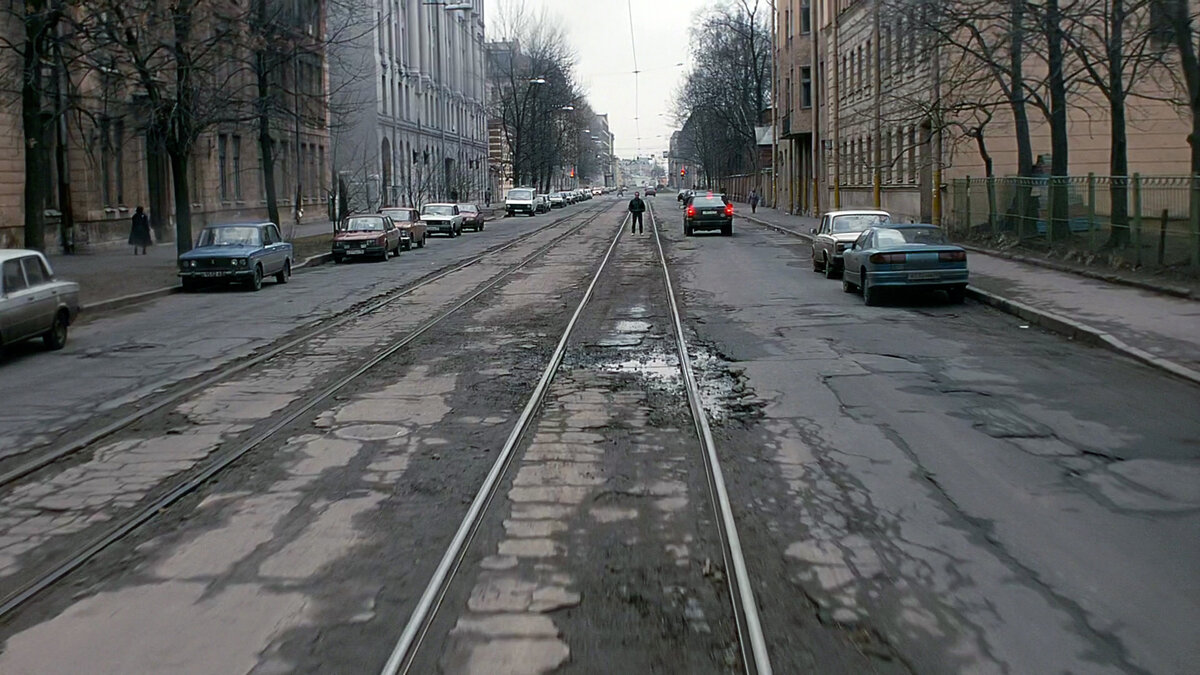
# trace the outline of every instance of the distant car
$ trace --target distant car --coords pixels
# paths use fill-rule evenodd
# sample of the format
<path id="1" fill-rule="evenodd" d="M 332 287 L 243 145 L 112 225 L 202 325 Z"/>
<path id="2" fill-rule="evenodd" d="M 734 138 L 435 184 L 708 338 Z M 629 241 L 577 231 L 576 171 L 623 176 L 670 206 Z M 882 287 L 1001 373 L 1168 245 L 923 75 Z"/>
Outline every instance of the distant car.
<path id="1" fill-rule="evenodd" d="M 261 288 L 264 277 L 274 275 L 277 284 L 287 283 L 292 271 L 293 248 L 291 243 L 283 241 L 277 225 L 269 222 L 249 222 L 243 223 L 209 225 L 202 230 L 193 249 L 179 256 L 179 274 L 184 291 L 195 290 L 206 284 L 242 283 L 255 292 Z"/>
<path id="2" fill-rule="evenodd" d="M 400 230 L 389 216 L 382 214 L 356 214 L 346 217 L 336 228 L 331 249 L 334 262 L 339 263 L 351 258 L 360 258 L 371 257 L 386 262 L 392 254 L 398 255 L 402 246 Z"/>
<path id="3" fill-rule="evenodd" d="M 54 351 L 66 345 L 68 328 L 79 312 L 79 285 L 73 282 L 57 280 L 46 258 L 39 252 L 28 250 L 0 250 L 0 349 L 27 339 L 41 337 L 46 347 Z"/>
<path id="4" fill-rule="evenodd" d="M 464 229 L 469 228 L 477 232 L 485 228 L 485 220 L 477 205 L 466 203 L 461 203 L 457 205 L 460 213 L 463 217 L 463 221 L 462 226 Z"/>
<path id="5" fill-rule="evenodd" d="M 509 190 L 506 196 L 505 203 L 506 212 L 509 217 L 514 216 L 519 213 L 524 213 L 530 216 L 535 215 L 538 211 L 536 204 L 536 199 L 535 190 L 531 188 L 514 188 Z"/>
<path id="6" fill-rule="evenodd" d="M 881 289 L 946 290 L 952 303 L 963 303 L 968 279 L 967 258 L 965 249 L 947 242 L 941 227 L 925 224 L 891 224 L 886 226 L 872 227 L 862 233 L 844 254 L 843 290 L 848 293 L 860 290 L 867 305 L 878 305 Z"/>
<path id="7" fill-rule="evenodd" d="M 870 209 L 843 209 L 825 213 L 822 217 L 819 226 L 811 230 L 814 236 L 811 247 L 813 271 L 824 272 L 827 278 L 835 278 L 842 268 L 842 252 L 851 245 L 863 231 L 871 227 L 883 225 L 891 222 L 891 215 L 886 211 Z"/>
<path id="8" fill-rule="evenodd" d="M 593 187 L 590 193 L 594 196 L 599 196 L 603 195 L 603 188 L 599 187 Z"/>
<path id="9" fill-rule="evenodd" d="M 541 193 L 536 195 L 536 200 L 535 207 L 538 213 L 545 213 L 550 211 L 552 207 L 551 207 L 549 199 L 549 194 Z"/>
<path id="10" fill-rule="evenodd" d="M 706 195 L 693 198 L 685 210 L 684 225 L 684 236 L 692 236 L 695 232 L 705 230 L 720 230 L 723 236 L 732 236 L 733 230 L 733 205 L 726 203 L 719 195 Z"/>
<path id="11" fill-rule="evenodd" d="M 564 194 L 560 192 L 557 192 L 549 194 L 548 198 L 551 208 L 564 208 L 567 204 L 566 199 Z"/>
<path id="12" fill-rule="evenodd" d="M 460 213 L 457 205 L 452 203 L 431 203 L 423 206 L 420 213 L 421 219 L 428 229 L 428 233 L 441 233 L 451 237 L 461 236 L 463 217 Z"/>
<path id="13" fill-rule="evenodd" d="M 427 237 L 427 227 L 421 219 L 417 209 L 412 207 L 388 207 L 381 209 L 381 213 L 391 218 L 399 230 L 401 246 L 403 250 L 410 250 L 414 245 L 420 248 L 424 248 Z"/>
<path id="14" fill-rule="evenodd" d="M 654 186 L 646 186 L 644 195 L 649 196 L 655 196 L 657 192 L 657 188 Z"/>

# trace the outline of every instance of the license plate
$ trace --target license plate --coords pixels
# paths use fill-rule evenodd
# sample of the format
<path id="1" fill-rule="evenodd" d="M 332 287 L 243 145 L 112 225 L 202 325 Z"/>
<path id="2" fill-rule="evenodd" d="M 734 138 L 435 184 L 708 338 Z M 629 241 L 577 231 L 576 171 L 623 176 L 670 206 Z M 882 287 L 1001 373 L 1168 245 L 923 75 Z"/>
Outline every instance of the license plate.
<path id="1" fill-rule="evenodd" d="M 936 280 L 939 279 L 941 275 L 936 272 L 922 272 L 918 273 L 909 273 L 907 278 L 911 281 Z"/>
<path id="2" fill-rule="evenodd" d="M 717 211 L 713 210 L 703 210 L 705 211 L 701 211 L 702 215 L 713 215 L 717 213 Z"/>
<path id="3" fill-rule="evenodd" d="M 346 252 L 350 255 L 360 255 L 364 253 L 364 251 L 362 250 L 356 249 L 352 249 Z"/>
<path id="4" fill-rule="evenodd" d="M 206 271 L 197 273 L 201 276 L 206 277 L 218 277 L 225 276 L 229 274 L 229 272 L 223 271 Z"/>

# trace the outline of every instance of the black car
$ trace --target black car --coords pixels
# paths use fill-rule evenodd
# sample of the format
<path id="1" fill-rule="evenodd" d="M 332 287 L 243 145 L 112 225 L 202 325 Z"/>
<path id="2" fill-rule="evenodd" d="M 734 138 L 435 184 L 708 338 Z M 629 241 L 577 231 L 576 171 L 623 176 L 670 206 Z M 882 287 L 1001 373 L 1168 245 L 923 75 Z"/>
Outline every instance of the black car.
<path id="1" fill-rule="evenodd" d="M 723 236 L 732 236 L 733 230 L 733 205 L 725 202 L 722 195 L 694 195 L 689 201 L 685 211 L 684 228 L 684 236 L 692 236 L 696 231 L 711 230 L 720 230 Z"/>

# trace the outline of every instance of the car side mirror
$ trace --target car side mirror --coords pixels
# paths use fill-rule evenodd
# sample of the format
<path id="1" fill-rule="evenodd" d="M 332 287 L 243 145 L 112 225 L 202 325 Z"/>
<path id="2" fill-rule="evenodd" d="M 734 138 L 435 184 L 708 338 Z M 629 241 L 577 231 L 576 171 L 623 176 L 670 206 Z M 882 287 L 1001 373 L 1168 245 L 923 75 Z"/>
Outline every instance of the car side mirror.
<path id="1" fill-rule="evenodd" d="M 815 228 L 810 228 L 810 233 L 815 235 L 816 233 L 817 235 L 817 228 L 813 227 Z"/>

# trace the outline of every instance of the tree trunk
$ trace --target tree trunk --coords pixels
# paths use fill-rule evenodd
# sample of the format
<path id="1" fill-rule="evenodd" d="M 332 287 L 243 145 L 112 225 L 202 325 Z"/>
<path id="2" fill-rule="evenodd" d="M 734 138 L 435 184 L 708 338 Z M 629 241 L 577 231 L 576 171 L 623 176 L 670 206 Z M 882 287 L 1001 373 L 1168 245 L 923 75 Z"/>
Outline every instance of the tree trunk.
<path id="1" fill-rule="evenodd" d="M 1052 239 L 1060 241 L 1069 237 L 1069 204 L 1066 178 L 1069 170 L 1068 157 L 1069 149 L 1066 86 L 1064 71 L 1063 38 L 1058 0 L 1046 0 L 1044 14 L 1044 30 L 1047 42 L 1048 81 L 1050 98 L 1051 170 L 1049 188 L 1052 210 L 1050 217 L 1049 229 Z"/>
<path id="2" fill-rule="evenodd" d="M 43 2 L 31 2 L 26 6 L 22 80 L 22 112 L 25 180 L 24 189 L 24 245 L 28 248 L 41 251 L 45 246 L 45 232 L 44 209 L 50 187 L 49 144 L 48 132 L 52 117 L 43 107 L 42 49 L 48 27 L 45 15 L 46 8 Z"/>
<path id="3" fill-rule="evenodd" d="M 170 203 L 168 181 L 168 163 L 165 159 L 165 148 L 158 135 L 149 129 L 146 136 L 147 152 L 147 178 L 149 219 L 157 241 L 164 241 L 167 236 L 167 211 Z"/>
<path id="4" fill-rule="evenodd" d="M 275 187 L 273 143 L 270 132 L 270 115 L 263 109 L 258 116 L 258 140 L 262 170 L 262 175 L 269 220 L 277 225 L 281 225 L 278 203 L 278 199 Z"/>
<path id="5" fill-rule="evenodd" d="M 183 254 L 192 249 L 192 235 L 190 223 L 190 198 L 188 180 L 188 153 L 186 149 L 172 148 L 168 147 L 167 151 L 170 160 L 176 222 L 176 234 L 177 254 Z"/>
<path id="6" fill-rule="evenodd" d="M 1025 9 L 1025 0 L 1011 0 L 1010 11 L 1010 72 L 1011 78 L 1009 102 L 1013 114 L 1015 139 L 1017 148 L 1018 177 L 1032 177 L 1034 164 L 1029 122 L 1024 93 L 1023 60 Z M 1030 186 L 1023 183 L 1018 186 L 1006 219 L 1007 229 L 1020 231 L 1020 223 L 1032 218 L 1036 219 L 1037 214 L 1031 196 Z"/>
<path id="7" fill-rule="evenodd" d="M 1191 175 L 1200 175 L 1200 65 L 1194 41 L 1195 37 L 1189 15 L 1190 3 L 1183 0 L 1176 0 L 1170 4 L 1172 11 L 1169 21 L 1171 25 L 1174 42 L 1179 53 L 1180 61 L 1187 90 L 1192 118 L 1192 128 L 1188 138 L 1191 151 Z"/>
<path id="8" fill-rule="evenodd" d="M 1125 248 L 1130 242 L 1127 174 L 1128 152 L 1126 116 L 1126 96 L 1124 80 L 1123 39 L 1123 29 L 1126 13 L 1123 0 L 1114 0 L 1109 17 L 1110 23 L 1109 40 L 1106 46 L 1109 73 L 1108 94 L 1110 105 L 1110 174 L 1111 230 L 1105 248 Z"/>

